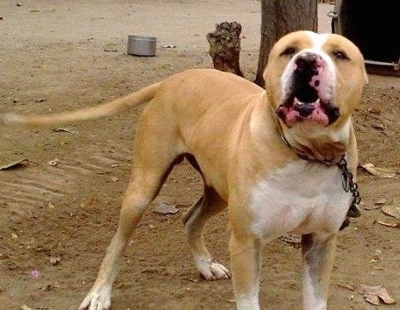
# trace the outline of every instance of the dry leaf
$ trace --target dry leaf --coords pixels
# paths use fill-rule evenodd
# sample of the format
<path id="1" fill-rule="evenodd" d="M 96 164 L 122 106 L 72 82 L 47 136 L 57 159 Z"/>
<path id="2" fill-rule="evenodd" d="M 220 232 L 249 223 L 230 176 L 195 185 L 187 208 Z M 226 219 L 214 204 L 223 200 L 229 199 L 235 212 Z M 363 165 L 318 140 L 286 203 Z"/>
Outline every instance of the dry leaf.
<path id="1" fill-rule="evenodd" d="M 72 129 L 66 128 L 56 128 L 51 130 L 54 132 L 64 132 L 73 134 L 77 134 L 77 132 Z"/>
<path id="2" fill-rule="evenodd" d="M 8 170 L 21 168 L 25 166 L 29 163 L 29 160 L 26 158 L 22 158 L 24 159 L 21 159 L 8 163 L 4 165 L 0 166 L 0 170 Z"/>
<path id="3" fill-rule="evenodd" d="M 363 209 L 368 211 L 377 209 L 381 208 L 381 205 L 374 204 L 376 205 L 368 206 L 364 206 Z"/>
<path id="4" fill-rule="evenodd" d="M 380 290 L 383 286 L 382 285 L 374 286 L 361 285 L 360 288 L 360 293 L 364 295 L 377 295 Z"/>
<path id="5" fill-rule="evenodd" d="M 349 284 L 344 284 L 338 283 L 337 286 L 347 289 L 351 291 L 355 291 L 355 289 L 353 285 Z"/>
<path id="6" fill-rule="evenodd" d="M 375 202 L 375 205 L 381 205 L 388 204 L 388 203 L 387 199 L 383 199 L 385 198 L 378 200 Z"/>
<path id="7" fill-rule="evenodd" d="M 397 219 L 400 219 L 400 207 L 395 206 L 391 205 L 383 205 L 381 209 L 384 214 L 385 212 L 385 214 L 393 217 Z"/>
<path id="8" fill-rule="evenodd" d="M 374 305 L 378 305 L 378 306 L 380 305 L 380 301 L 378 296 L 376 295 L 364 295 L 365 300 L 369 303 Z"/>
<path id="9" fill-rule="evenodd" d="M 360 166 L 370 173 L 380 178 L 393 178 L 397 176 L 396 171 L 395 171 L 392 169 L 386 168 L 382 168 L 376 167 L 371 163 L 365 163 L 367 164 L 363 164 Z"/>
<path id="10" fill-rule="evenodd" d="M 20 309 L 23 310 L 33 310 L 33 309 L 24 304 L 25 305 L 22 305 Z"/>
<path id="11" fill-rule="evenodd" d="M 382 221 L 378 221 L 378 223 L 384 226 L 396 228 L 400 228 L 400 222 L 396 223 L 391 223 Z"/>
<path id="12" fill-rule="evenodd" d="M 386 304 L 392 304 L 396 303 L 396 300 L 390 296 L 386 289 L 387 288 L 382 288 L 382 289 L 379 294 L 379 298 Z"/>
<path id="13" fill-rule="evenodd" d="M 396 303 L 396 300 L 390 296 L 385 287 L 381 286 L 383 285 L 377 286 L 371 286 L 361 285 L 360 289 L 360 293 L 364 296 L 365 300 L 370 303 L 375 305 L 379 305 L 381 300 L 386 304 L 392 304 Z"/>
<path id="14" fill-rule="evenodd" d="M 164 215 L 171 214 L 175 214 L 179 211 L 175 206 L 167 204 L 168 203 L 159 203 L 155 208 L 154 212 L 159 213 Z"/>

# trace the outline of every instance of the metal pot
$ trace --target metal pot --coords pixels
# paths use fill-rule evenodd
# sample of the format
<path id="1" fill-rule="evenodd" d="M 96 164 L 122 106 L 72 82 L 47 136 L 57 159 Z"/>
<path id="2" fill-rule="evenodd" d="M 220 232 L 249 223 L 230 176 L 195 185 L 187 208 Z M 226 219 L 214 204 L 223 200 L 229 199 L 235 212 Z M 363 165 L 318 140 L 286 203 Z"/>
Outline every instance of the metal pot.
<path id="1" fill-rule="evenodd" d="M 157 41 L 156 37 L 141 36 L 135 35 L 129 35 L 128 38 L 128 47 L 127 52 L 129 55 L 142 56 L 151 56 L 149 57 L 155 56 L 156 53 L 156 49 Z"/>

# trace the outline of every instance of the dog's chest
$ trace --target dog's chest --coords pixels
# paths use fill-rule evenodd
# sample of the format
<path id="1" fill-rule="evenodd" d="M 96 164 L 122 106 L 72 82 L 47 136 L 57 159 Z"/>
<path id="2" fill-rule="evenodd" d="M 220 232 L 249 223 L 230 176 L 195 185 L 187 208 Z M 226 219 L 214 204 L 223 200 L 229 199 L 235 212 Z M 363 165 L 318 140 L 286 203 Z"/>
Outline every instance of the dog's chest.
<path id="1" fill-rule="evenodd" d="M 337 166 L 328 167 L 319 163 L 299 160 L 269 174 L 262 180 L 258 182 L 252 190 L 251 197 L 251 209 L 253 221 L 250 229 L 260 237 L 273 239 L 285 233 L 290 232 L 301 234 L 320 232 L 334 232 L 339 228 L 343 221 L 351 202 L 351 194 L 344 191 L 341 180 L 341 172 Z"/>

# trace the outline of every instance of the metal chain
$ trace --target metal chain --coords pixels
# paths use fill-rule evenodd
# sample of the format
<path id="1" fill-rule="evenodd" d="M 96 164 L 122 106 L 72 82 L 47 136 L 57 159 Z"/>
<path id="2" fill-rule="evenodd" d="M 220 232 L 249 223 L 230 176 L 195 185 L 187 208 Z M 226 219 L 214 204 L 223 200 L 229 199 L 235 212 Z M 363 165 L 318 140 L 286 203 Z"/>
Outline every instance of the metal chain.
<path id="1" fill-rule="evenodd" d="M 353 196 L 353 199 L 349 208 L 346 219 L 342 225 L 341 230 L 349 225 L 349 217 L 357 218 L 357 217 L 361 216 L 361 212 L 359 206 L 361 201 L 361 197 L 359 192 L 357 183 L 353 179 L 353 174 L 349 171 L 346 159 L 343 157 L 338 163 L 337 165 L 341 171 L 342 175 L 342 183 L 343 189 L 347 192 L 351 192 Z"/>

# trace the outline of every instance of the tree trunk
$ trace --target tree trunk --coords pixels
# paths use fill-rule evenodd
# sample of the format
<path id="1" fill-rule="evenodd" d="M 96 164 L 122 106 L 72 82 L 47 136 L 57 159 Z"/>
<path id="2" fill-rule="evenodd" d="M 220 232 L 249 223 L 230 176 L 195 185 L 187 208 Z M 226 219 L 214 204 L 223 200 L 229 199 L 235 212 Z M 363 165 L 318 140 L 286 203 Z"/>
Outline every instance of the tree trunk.
<path id="1" fill-rule="evenodd" d="M 261 39 L 259 56 L 258 67 L 255 83 L 263 87 L 264 85 L 264 81 L 262 76 L 267 62 L 269 53 L 274 43 L 287 33 L 298 30 L 311 30 L 316 32 L 318 28 L 318 15 L 317 0 L 300 0 L 292 1 L 270 0 L 261 0 L 261 12 L 262 16 L 261 27 Z"/>
<path id="2" fill-rule="evenodd" d="M 237 22 L 225 22 L 216 25 L 216 31 L 207 34 L 207 39 L 210 45 L 209 53 L 213 61 L 214 68 L 221 71 L 233 73 L 240 76 L 243 76 L 240 66 L 239 59 L 240 61 L 241 42 L 240 35 L 243 27 Z"/>

